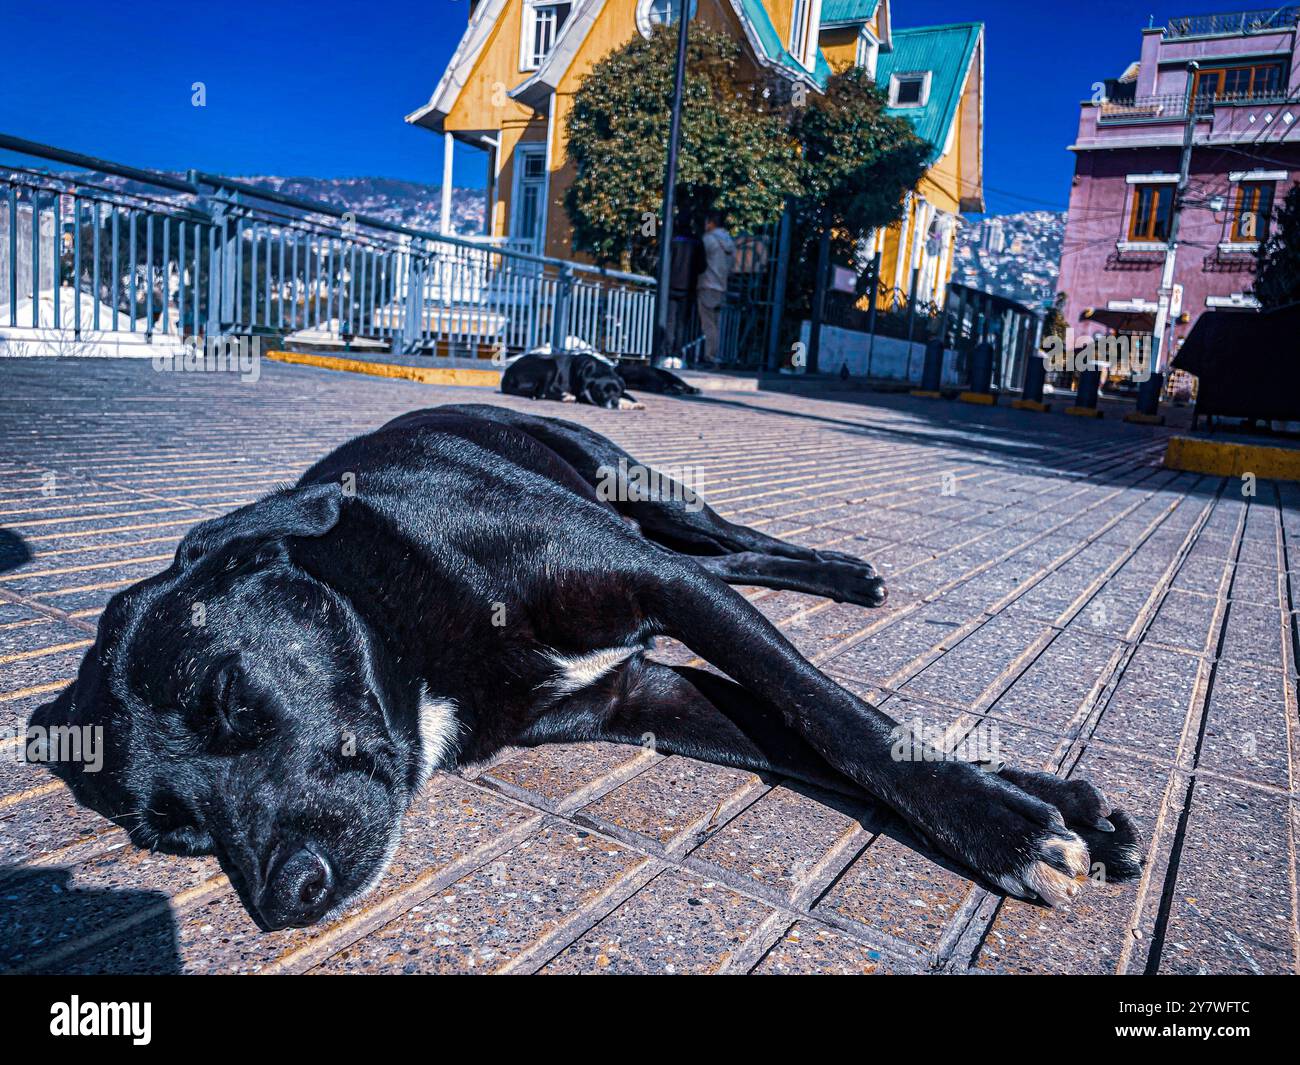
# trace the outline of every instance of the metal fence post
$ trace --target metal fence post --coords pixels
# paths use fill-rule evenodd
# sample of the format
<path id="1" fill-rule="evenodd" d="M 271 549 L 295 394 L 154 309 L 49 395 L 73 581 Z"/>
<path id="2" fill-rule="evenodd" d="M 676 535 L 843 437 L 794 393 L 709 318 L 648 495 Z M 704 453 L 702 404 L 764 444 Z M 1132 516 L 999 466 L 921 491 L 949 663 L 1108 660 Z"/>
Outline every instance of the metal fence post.
<path id="1" fill-rule="evenodd" d="M 792 229 L 792 213 L 788 203 L 779 223 L 776 253 L 777 257 L 764 361 L 767 371 L 776 372 L 779 368 L 778 350 L 783 322 Z"/>
<path id="2" fill-rule="evenodd" d="M 870 338 L 868 347 L 867 362 L 865 377 L 870 381 L 876 334 L 877 307 L 880 289 L 880 275 L 883 253 L 878 251 L 873 259 L 872 274 L 869 291 L 869 318 L 868 329 Z"/>
<path id="3" fill-rule="evenodd" d="M 561 268 L 557 282 L 557 287 L 552 319 L 551 342 L 552 351 L 557 354 L 567 349 L 567 338 L 569 334 L 569 317 L 573 283 L 573 271 L 570 265 L 566 264 Z"/>
<path id="4" fill-rule="evenodd" d="M 821 334 L 825 313 L 826 292 L 830 267 L 831 235 L 829 224 L 820 233 L 810 326 L 809 349 L 806 355 L 806 372 L 811 375 L 818 372 Z"/>

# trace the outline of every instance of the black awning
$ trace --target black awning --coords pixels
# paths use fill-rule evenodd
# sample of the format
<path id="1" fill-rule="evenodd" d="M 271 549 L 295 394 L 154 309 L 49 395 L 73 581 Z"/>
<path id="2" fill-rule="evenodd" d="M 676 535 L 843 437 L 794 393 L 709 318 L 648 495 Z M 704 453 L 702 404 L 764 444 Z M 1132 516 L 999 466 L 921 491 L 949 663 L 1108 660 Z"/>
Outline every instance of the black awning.
<path id="1" fill-rule="evenodd" d="M 1202 314 L 1173 360 L 1171 365 L 1198 377 L 1197 413 L 1281 420 L 1300 420 L 1300 302 L 1269 312 L 1212 311 Z"/>

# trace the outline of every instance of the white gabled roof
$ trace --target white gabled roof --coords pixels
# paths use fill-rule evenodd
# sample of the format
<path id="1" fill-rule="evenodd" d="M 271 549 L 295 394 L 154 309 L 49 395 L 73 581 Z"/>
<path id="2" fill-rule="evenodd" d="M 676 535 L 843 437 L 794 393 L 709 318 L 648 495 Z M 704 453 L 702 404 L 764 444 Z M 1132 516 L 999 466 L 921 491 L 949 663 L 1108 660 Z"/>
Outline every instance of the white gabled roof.
<path id="1" fill-rule="evenodd" d="M 439 131 L 443 120 L 453 107 L 489 37 L 497 19 L 509 0 L 481 0 L 432 95 L 427 103 L 404 117 L 407 123 Z"/>

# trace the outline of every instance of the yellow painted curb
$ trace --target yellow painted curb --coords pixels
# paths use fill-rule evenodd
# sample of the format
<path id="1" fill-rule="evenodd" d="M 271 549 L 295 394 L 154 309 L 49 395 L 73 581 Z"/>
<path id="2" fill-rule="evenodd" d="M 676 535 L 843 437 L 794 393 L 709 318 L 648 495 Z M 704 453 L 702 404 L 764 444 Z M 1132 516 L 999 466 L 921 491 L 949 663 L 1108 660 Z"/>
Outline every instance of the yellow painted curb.
<path id="1" fill-rule="evenodd" d="M 1011 405 L 1013 409 L 1034 411 L 1039 412 L 1051 412 L 1051 405 L 1043 402 L 1025 399 L 1017 399 L 1012 401 Z"/>
<path id="2" fill-rule="evenodd" d="M 1238 476 L 1249 473 L 1263 479 L 1300 481 L 1300 449 L 1295 449 L 1239 444 L 1173 436 L 1168 442 L 1164 463 L 1167 468 L 1222 476 Z"/>
<path id="3" fill-rule="evenodd" d="M 996 395 L 989 393 L 968 392 L 959 393 L 958 399 L 963 402 L 980 405 L 996 405 Z"/>
<path id="4" fill-rule="evenodd" d="M 942 398 L 941 392 L 937 391 L 916 389 L 912 389 L 909 393 L 913 396 L 923 398 L 930 398 L 937 399 Z"/>
<path id="5" fill-rule="evenodd" d="M 477 386 L 499 387 L 501 371 L 469 368 L 447 368 L 412 366 L 308 353 L 275 350 L 266 353 L 266 358 L 290 364 L 313 366 L 318 368 L 414 381 L 421 383 L 437 385 Z"/>
<path id="6" fill-rule="evenodd" d="M 1127 423 L 1147 425 L 1161 425 L 1165 424 L 1165 417 L 1162 415 L 1151 415 L 1138 412 L 1130 412 L 1124 416 L 1123 421 Z"/>
<path id="7" fill-rule="evenodd" d="M 1105 417 L 1103 412 L 1095 408 L 1084 408 L 1076 406 L 1066 407 L 1064 413 L 1068 415 L 1080 417 L 1101 418 Z"/>

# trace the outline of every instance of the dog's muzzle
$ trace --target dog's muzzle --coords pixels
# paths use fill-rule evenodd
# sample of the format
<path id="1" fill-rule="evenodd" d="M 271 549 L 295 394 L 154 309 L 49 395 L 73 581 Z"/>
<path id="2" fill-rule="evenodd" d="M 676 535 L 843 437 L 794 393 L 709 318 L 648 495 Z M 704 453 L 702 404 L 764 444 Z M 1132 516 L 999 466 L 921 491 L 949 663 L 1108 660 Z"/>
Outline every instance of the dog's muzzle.
<path id="1" fill-rule="evenodd" d="M 287 849 L 274 857 L 264 888 L 258 901 L 258 908 L 266 924 L 272 929 L 309 926 L 318 921 L 331 907 L 334 901 L 336 882 L 335 872 L 327 857 L 310 845 L 304 845 L 295 850 Z"/>

